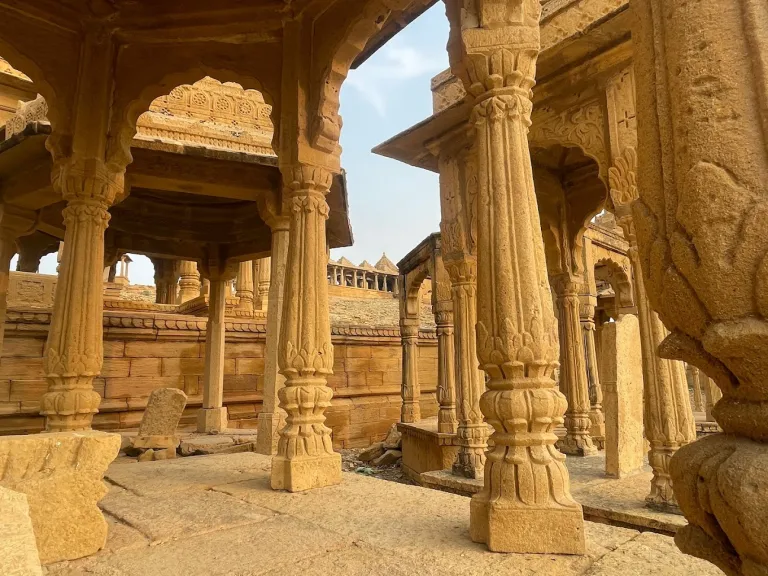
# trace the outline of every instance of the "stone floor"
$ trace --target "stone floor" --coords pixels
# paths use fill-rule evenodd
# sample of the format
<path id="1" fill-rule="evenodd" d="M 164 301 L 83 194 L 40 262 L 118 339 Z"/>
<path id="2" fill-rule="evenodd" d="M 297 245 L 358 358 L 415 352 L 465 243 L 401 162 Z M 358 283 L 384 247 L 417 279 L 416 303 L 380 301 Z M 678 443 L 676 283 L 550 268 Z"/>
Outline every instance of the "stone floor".
<path id="1" fill-rule="evenodd" d="M 586 522 L 587 555 L 577 557 L 488 553 L 483 545 L 471 543 L 468 535 L 469 505 L 465 497 L 344 472 L 342 485 L 296 494 L 272 491 L 269 487 L 270 458 L 252 453 L 188 457 L 171 461 L 112 464 L 106 478 L 111 490 L 101 503 L 111 527 L 106 549 L 91 558 L 46 567 L 49 575 L 145 576 L 158 575 L 210 576 L 301 575 L 306 576 L 389 575 L 525 575 L 588 576 L 721 575 L 715 567 L 679 552 L 669 536 Z"/>

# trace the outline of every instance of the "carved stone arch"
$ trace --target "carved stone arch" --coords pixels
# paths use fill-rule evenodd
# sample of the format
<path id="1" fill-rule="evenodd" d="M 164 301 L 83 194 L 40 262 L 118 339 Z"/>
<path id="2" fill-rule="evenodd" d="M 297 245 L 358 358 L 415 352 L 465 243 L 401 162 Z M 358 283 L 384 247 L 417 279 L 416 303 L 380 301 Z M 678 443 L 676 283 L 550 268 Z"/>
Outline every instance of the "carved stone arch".
<path id="1" fill-rule="evenodd" d="M 419 319 L 421 311 L 421 303 L 419 298 L 420 290 L 424 280 L 432 277 L 432 266 L 431 261 L 424 261 L 415 268 L 403 276 L 403 284 L 401 292 L 401 318 L 414 319 Z"/>
<path id="2" fill-rule="evenodd" d="M 532 118 L 532 124 L 529 134 L 529 142 L 532 147 L 546 148 L 556 144 L 568 148 L 577 147 L 588 157 L 595 161 L 599 168 L 599 176 L 607 188 L 608 184 L 608 172 L 610 165 L 610 152 L 607 142 L 607 120 L 603 105 L 599 101 L 595 100 L 577 105 L 558 114 L 547 108 L 535 109 Z"/>
<path id="3" fill-rule="evenodd" d="M 271 105 L 271 117 L 274 128 L 273 147 L 276 151 L 280 114 L 279 106 L 281 57 L 278 49 L 274 57 L 265 56 L 256 60 L 249 56 L 240 61 L 234 66 L 226 54 L 213 54 L 207 57 L 191 48 L 189 54 L 180 54 L 176 51 L 169 51 L 168 60 L 157 61 L 159 51 L 154 46 L 151 54 L 143 52 L 149 49 L 137 45 L 128 56 L 121 52 L 124 61 L 118 60 L 108 155 L 108 161 L 129 163 L 131 159 L 130 148 L 139 116 L 148 110 L 151 103 L 160 96 L 168 95 L 179 86 L 190 85 L 206 77 L 211 77 L 222 83 L 233 82 L 239 85 L 245 90 L 255 90 L 261 93 L 266 104 Z M 144 59 L 154 60 L 152 67 L 140 66 L 137 74 L 135 63 Z"/>
<path id="4" fill-rule="evenodd" d="M 611 258 L 605 257 L 595 262 L 595 280 L 601 280 L 609 283 L 613 289 L 615 296 L 616 317 L 625 311 L 635 307 L 632 283 L 629 269 L 627 263 L 622 264 Z"/>
<path id="5" fill-rule="evenodd" d="M 319 42 L 325 49 L 318 50 L 313 61 L 312 85 L 320 88 L 311 100 L 311 146 L 329 153 L 338 153 L 342 121 L 339 112 L 339 100 L 341 88 L 355 60 L 362 52 L 371 38 L 380 31 L 393 12 L 403 11 L 412 5 L 426 4 L 428 0 L 356 0 L 350 4 L 351 10 L 342 16 L 329 13 L 327 17 L 336 19 L 332 26 L 327 27 L 315 25 L 316 30 L 325 30 L 333 34 L 333 42 Z M 364 2 L 362 9 L 357 4 Z"/>

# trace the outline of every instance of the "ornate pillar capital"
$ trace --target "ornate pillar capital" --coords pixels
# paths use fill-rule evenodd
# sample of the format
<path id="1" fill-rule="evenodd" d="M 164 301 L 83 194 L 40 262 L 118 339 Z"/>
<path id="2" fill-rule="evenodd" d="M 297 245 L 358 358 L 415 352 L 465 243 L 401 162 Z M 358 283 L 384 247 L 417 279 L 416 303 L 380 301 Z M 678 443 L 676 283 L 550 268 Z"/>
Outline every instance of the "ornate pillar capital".
<path id="1" fill-rule="evenodd" d="M 105 210 L 117 202 L 121 201 L 125 195 L 125 166 L 117 166 L 96 158 L 87 158 L 76 156 L 62 157 L 55 161 L 52 171 L 52 182 L 54 189 L 69 203 L 79 203 L 97 206 Z"/>

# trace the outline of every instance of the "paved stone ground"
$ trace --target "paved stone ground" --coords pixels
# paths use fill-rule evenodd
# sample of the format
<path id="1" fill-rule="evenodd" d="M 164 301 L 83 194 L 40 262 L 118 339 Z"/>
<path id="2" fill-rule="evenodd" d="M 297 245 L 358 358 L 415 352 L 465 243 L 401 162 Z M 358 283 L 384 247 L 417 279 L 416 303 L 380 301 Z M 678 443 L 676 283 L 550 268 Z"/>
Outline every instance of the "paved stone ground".
<path id="1" fill-rule="evenodd" d="M 252 453 L 183 458 L 172 461 L 112 464 L 106 476 L 111 489 L 101 504 L 111 526 L 106 549 L 90 558 L 48 566 L 45 572 L 52 576 L 98 575 L 103 576 L 262 576 L 352 576 L 459 575 L 646 576 L 718 576 L 723 574 L 711 565 L 678 552 L 669 536 L 586 522 L 587 555 L 581 556 L 494 554 L 468 539 L 469 507 L 466 497 L 345 473 L 341 485 L 298 494 L 272 491 L 269 487 L 270 458 Z"/>

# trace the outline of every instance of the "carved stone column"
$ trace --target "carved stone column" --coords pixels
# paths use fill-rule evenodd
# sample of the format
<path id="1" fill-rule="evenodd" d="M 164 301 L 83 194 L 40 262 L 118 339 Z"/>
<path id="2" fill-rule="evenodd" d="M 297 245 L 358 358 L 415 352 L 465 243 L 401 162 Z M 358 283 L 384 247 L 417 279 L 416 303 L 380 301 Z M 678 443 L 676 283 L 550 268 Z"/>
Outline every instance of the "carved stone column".
<path id="1" fill-rule="evenodd" d="M 630 212 L 630 204 L 639 196 L 636 183 L 637 157 L 634 149 L 628 148 L 609 171 L 611 193 L 618 221 L 630 246 L 628 253 L 633 269 L 634 291 L 640 325 L 644 373 L 645 397 L 645 425 L 646 437 L 650 444 L 649 461 L 653 471 L 650 494 L 645 501 L 653 507 L 669 507 L 676 508 L 677 504 L 673 490 L 669 467 L 670 459 L 680 447 L 695 440 L 695 423 L 691 407 L 687 384 L 678 362 L 660 358 L 657 350 L 668 333 L 658 316 L 651 308 L 645 289 L 634 221 Z"/>
<path id="2" fill-rule="evenodd" d="M 706 376 L 702 374 L 700 370 L 694 366 L 688 365 L 691 377 L 691 383 L 693 387 L 693 410 L 696 412 L 704 412 L 705 410 L 703 391 L 702 382 L 702 378 L 706 378 Z"/>
<path id="3" fill-rule="evenodd" d="M 483 476 L 486 459 L 485 454 L 487 447 L 489 432 L 480 405 L 480 400 L 485 390 L 485 375 L 478 367 L 475 331 L 477 320 L 477 263 L 475 257 L 467 256 L 462 258 L 452 259 L 445 263 L 452 281 L 452 290 L 456 338 L 456 371 L 458 414 L 457 438 L 459 449 L 452 468 L 454 474 L 470 478 L 479 478 Z"/>
<path id="4" fill-rule="evenodd" d="M 52 181 L 54 186 L 68 204 L 63 211 L 65 235 L 51 324 L 45 349 L 44 368 L 50 389 L 42 398 L 41 414 L 46 416 L 46 431 L 70 431 L 90 429 L 93 416 L 98 410 L 100 395 L 92 389 L 93 379 L 100 374 L 103 358 L 103 296 L 104 234 L 110 218 L 108 209 L 124 192 L 124 172 L 116 171 L 104 163 L 91 160 L 69 158 L 61 161 L 54 168 Z"/>
<path id="5" fill-rule="evenodd" d="M 200 275 L 198 271 L 197 263 L 193 261 L 181 261 L 179 268 L 180 277 L 179 282 L 179 303 L 182 304 L 200 296 Z"/>
<path id="6" fill-rule="evenodd" d="M 633 207 L 643 271 L 651 303 L 671 332 L 660 349 L 663 355 L 696 365 L 714 380 L 723 393 L 712 414 L 725 433 L 710 435 L 679 449 L 670 464 L 677 500 L 690 524 L 677 531 L 675 542 L 685 552 L 710 560 L 730 575 L 754 576 L 768 573 L 768 541 L 766 534 L 768 475 L 768 247 L 765 221 L 768 217 L 768 92 L 766 88 L 766 62 L 768 58 L 767 3 L 755 0 L 701 0 L 694 3 L 683 0 L 632 0 L 634 61 L 638 102 L 640 198 Z"/>
<path id="7" fill-rule="evenodd" d="M 419 333 L 419 320 L 405 319 L 401 318 L 400 325 L 402 348 L 402 396 L 401 423 L 415 423 L 421 421 L 420 406 L 420 388 L 418 372 L 419 349 L 418 345 Z"/>
<path id="8" fill-rule="evenodd" d="M 20 236 L 33 233 L 36 222 L 36 213 L 5 204 L 0 204 L 0 353 L 2 353 L 4 337 L 4 328 L 7 311 L 7 293 L 9 284 L 10 262 L 17 250 L 17 240 Z"/>
<path id="9" fill-rule="evenodd" d="M 596 328 L 594 319 L 595 307 L 581 304 L 581 323 L 586 364 L 586 369 L 590 394 L 591 409 L 589 415 L 591 423 L 590 435 L 598 447 L 604 446 L 605 438 L 605 417 L 603 409 L 603 392 L 599 375 L 596 344 Z"/>
<path id="10" fill-rule="evenodd" d="M 285 386 L 279 392 L 280 406 L 287 412 L 286 425 L 281 431 L 277 454 L 272 461 L 271 486 L 275 489 L 284 489 L 294 492 L 341 483 L 341 456 L 333 451 L 331 431 L 325 424 L 325 411 L 330 405 L 332 390 L 326 385 L 333 368 L 333 354 L 328 305 L 326 226 L 329 210 L 325 197 L 330 190 L 333 174 L 323 169 L 306 165 L 282 169 L 290 221 L 283 315 L 278 359 L 281 371 L 286 378 Z"/>
<path id="11" fill-rule="evenodd" d="M 238 309 L 247 312 L 253 312 L 254 308 L 254 288 L 253 265 L 253 261 L 245 261 L 240 263 L 236 283 L 236 295 L 239 299 L 238 305 Z"/>
<path id="12" fill-rule="evenodd" d="M 210 280 L 209 313 L 206 329 L 205 355 L 203 383 L 203 405 L 198 413 L 197 428 L 198 433 L 217 434 L 226 429 L 228 424 L 227 409 L 223 404 L 223 391 L 226 329 L 225 322 L 225 309 L 228 284 L 235 274 L 235 265 L 218 266 L 204 262 L 202 273 Z"/>
<path id="13" fill-rule="evenodd" d="M 274 270 L 271 262 L 271 258 L 267 257 L 257 261 L 258 265 L 253 269 L 258 269 L 258 274 L 254 276 L 255 281 L 254 290 L 254 296 L 256 309 L 262 310 L 268 306 L 271 282 L 271 276 Z"/>
<path id="14" fill-rule="evenodd" d="M 210 292 L 210 281 L 206 278 L 202 278 L 200 286 L 200 296 L 208 296 Z"/>
<path id="15" fill-rule="evenodd" d="M 437 310 L 435 314 L 438 343 L 438 386 L 437 393 L 439 406 L 438 417 L 438 432 L 455 435 L 457 429 L 456 408 L 455 375 L 454 322 L 452 307 L 452 302 L 437 302 Z"/>
<path id="16" fill-rule="evenodd" d="M 485 542 L 492 551 L 531 553 L 583 553 L 585 549 L 582 509 L 571 496 L 564 456 L 557 451 L 555 429 L 560 424 L 567 405 L 565 398 L 555 387 L 553 372 L 557 365 L 557 337 L 527 137 L 530 126 L 531 96 L 540 44 L 539 35 L 540 1 L 523 0 L 513 5 L 504 0 L 469 3 L 458 0 L 446 0 L 451 29 L 449 51 L 452 68 L 475 101 L 470 121 L 475 130 L 477 162 L 477 244 L 478 268 L 477 353 L 481 368 L 490 376 L 479 405 L 488 422 L 492 424 L 494 448 L 486 457 L 484 489 L 471 500 L 470 535 L 475 542 Z M 574 328 L 580 332 L 577 305 Z"/>
<path id="17" fill-rule="evenodd" d="M 269 286 L 269 301 L 267 305 L 267 329 L 265 353 L 264 394 L 262 409 L 258 416 L 258 430 L 256 452 L 263 454 L 272 455 L 277 454 L 279 431 L 285 424 L 286 413 L 278 404 L 278 393 L 284 387 L 285 377 L 279 372 L 278 359 L 278 351 L 284 303 L 284 287 L 289 238 L 289 221 L 284 218 L 269 221 L 272 231 L 272 257 L 259 260 L 259 275 L 261 279 L 261 269 L 269 264 L 272 268 Z"/>
<path id="18" fill-rule="evenodd" d="M 560 389 L 566 397 L 568 406 L 565 416 L 566 436 L 558 442 L 558 447 L 563 453 L 579 456 L 589 456 L 597 452 L 591 437 L 592 422 L 590 418 L 591 405 L 589 395 L 584 345 L 580 317 L 579 284 L 567 273 L 554 278 L 552 282 L 556 295 L 559 312 L 560 346 Z"/>

